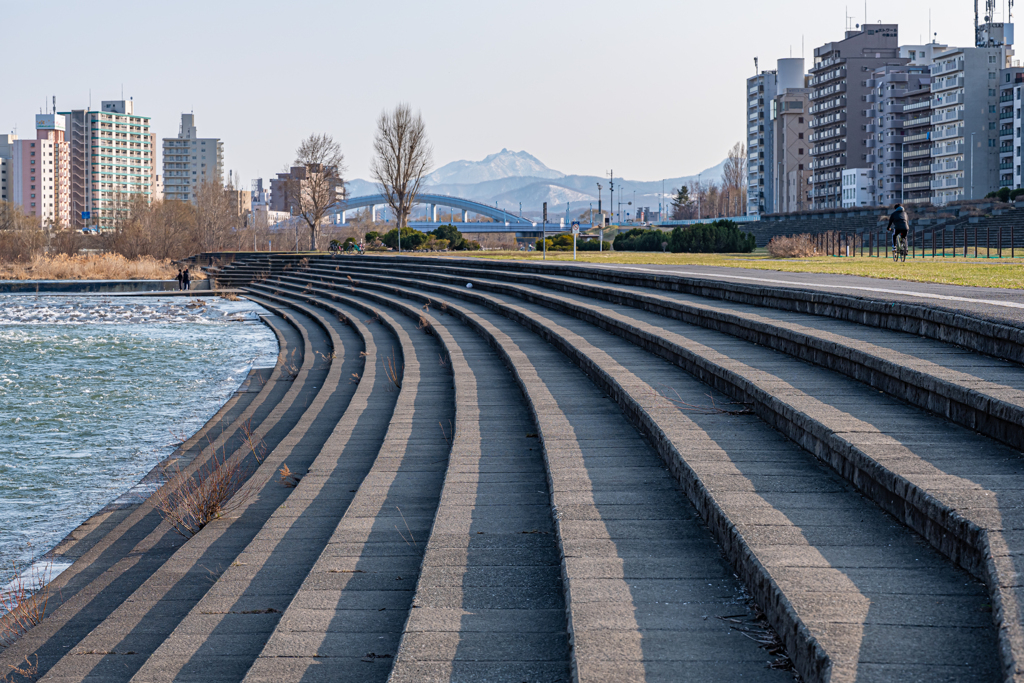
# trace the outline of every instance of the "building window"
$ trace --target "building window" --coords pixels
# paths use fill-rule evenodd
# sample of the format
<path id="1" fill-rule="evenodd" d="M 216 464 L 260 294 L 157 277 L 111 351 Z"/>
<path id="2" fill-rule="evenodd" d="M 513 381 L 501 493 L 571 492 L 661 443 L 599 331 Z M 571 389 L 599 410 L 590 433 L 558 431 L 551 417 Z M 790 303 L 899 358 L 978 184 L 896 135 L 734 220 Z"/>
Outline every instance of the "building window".
<path id="1" fill-rule="evenodd" d="M 804 170 L 804 166 L 803 164 L 799 164 L 798 166 L 798 170 Z"/>
<path id="2" fill-rule="evenodd" d="M 804 122 L 804 118 L 802 117 L 798 117 L 798 122 L 799 124 L 803 124 Z"/>
<path id="3" fill-rule="evenodd" d="M 991 147 L 995 147 L 996 145 L 996 140 L 992 139 L 988 140 L 988 146 Z"/>

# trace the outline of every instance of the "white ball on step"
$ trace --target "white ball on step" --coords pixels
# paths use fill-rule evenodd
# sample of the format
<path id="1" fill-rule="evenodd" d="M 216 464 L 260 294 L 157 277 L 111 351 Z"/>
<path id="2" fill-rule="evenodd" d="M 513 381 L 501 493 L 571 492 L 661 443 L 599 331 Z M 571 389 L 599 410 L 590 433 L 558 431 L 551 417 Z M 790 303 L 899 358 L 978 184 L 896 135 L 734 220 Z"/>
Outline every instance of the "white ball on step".
<path id="1" fill-rule="evenodd" d="M 472 283 L 467 283 L 466 287 L 471 289 L 473 287 Z"/>

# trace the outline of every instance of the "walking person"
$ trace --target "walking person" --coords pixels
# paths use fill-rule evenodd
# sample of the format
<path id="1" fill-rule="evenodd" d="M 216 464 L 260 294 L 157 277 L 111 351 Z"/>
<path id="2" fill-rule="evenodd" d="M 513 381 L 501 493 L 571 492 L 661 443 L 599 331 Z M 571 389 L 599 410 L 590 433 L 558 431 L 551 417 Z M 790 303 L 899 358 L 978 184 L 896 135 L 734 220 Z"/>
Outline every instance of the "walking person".
<path id="1" fill-rule="evenodd" d="M 179 268 L 177 274 L 176 279 L 179 287 L 179 291 L 183 289 L 183 273 L 181 268 Z"/>
<path id="2" fill-rule="evenodd" d="M 190 290 L 190 284 L 191 280 L 189 270 L 186 266 L 183 272 L 182 277 L 183 285 L 183 289 L 187 291 Z"/>

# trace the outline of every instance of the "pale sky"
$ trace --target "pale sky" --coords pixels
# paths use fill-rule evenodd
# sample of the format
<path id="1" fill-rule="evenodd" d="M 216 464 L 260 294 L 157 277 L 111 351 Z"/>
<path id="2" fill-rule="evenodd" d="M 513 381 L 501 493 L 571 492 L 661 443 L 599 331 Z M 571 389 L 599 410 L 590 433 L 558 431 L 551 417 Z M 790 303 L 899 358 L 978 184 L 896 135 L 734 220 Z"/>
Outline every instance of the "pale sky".
<path id="1" fill-rule="evenodd" d="M 718 163 L 744 134 L 744 79 L 754 72 L 753 57 L 760 57 L 760 69 L 773 68 L 777 58 L 804 55 L 811 65 L 815 45 L 842 39 L 847 12 L 862 24 L 865 5 L 811 0 L 684 2 L 677 0 L 606 1 L 456 0 L 369 2 L 306 0 L 233 2 L 182 0 L 171 3 L 108 0 L 35 2 L 15 0 L 3 6 L 4 85 L 0 91 L 0 130 L 33 138 L 34 115 L 56 95 L 58 112 L 87 106 L 114 99 L 134 97 L 137 114 L 150 116 L 157 139 L 177 135 L 181 112 L 194 111 L 200 136 L 223 139 L 227 169 L 235 170 L 244 183 L 257 176 L 270 177 L 293 159 L 299 140 L 312 132 L 328 132 L 342 145 L 351 177 L 368 178 L 375 121 L 381 110 L 403 100 L 422 111 L 435 152 L 435 168 L 458 159 L 478 160 L 503 148 L 528 151 L 549 166 L 566 173 L 602 175 L 612 168 L 618 178 L 650 180 L 691 174 Z M 928 4 L 912 0 L 871 1 L 867 6 L 868 22 L 898 22 L 901 45 L 928 41 Z M 931 28 L 940 43 L 973 45 L 973 3 L 941 0 L 931 5 Z"/>

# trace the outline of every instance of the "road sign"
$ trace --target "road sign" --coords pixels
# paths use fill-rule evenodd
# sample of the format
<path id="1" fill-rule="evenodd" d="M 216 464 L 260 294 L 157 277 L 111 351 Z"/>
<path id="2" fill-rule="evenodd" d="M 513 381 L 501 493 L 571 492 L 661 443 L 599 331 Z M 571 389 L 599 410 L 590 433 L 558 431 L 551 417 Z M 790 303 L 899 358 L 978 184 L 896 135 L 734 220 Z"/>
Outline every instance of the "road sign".
<path id="1" fill-rule="evenodd" d="M 91 217 L 91 213 L 88 211 L 83 211 L 81 214 L 82 219 L 85 220 L 89 220 Z"/>
<path id="2" fill-rule="evenodd" d="M 572 233 L 575 235 L 579 233 L 580 231 L 580 225 L 579 221 L 573 221 L 571 224 Z"/>

